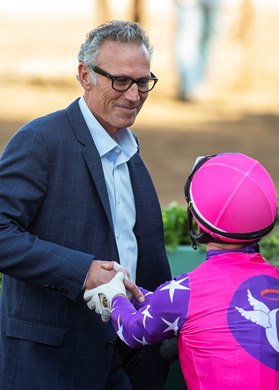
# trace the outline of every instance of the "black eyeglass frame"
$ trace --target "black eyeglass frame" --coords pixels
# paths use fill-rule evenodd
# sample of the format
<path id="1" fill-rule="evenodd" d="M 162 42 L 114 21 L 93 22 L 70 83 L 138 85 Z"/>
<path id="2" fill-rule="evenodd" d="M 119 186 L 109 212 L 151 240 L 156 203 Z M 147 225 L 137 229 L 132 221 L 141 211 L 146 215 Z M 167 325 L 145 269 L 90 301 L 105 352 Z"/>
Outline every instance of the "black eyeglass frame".
<path id="1" fill-rule="evenodd" d="M 136 79 L 126 76 L 114 76 L 99 67 L 95 65 L 89 67 L 94 71 L 94 72 L 103 76 L 111 80 L 112 82 L 112 88 L 117 91 L 120 92 L 124 92 L 128 90 L 135 83 L 137 84 L 138 90 L 139 92 L 144 93 L 150 92 L 155 86 L 158 80 L 158 79 L 151 71 L 151 77 L 147 77 Z M 118 79 L 125 79 L 130 80 L 130 82 L 127 88 L 123 89 L 116 89 L 114 86 L 114 81 Z M 139 83 L 145 80 L 148 81 L 154 81 L 154 83 L 151 88 L 145 91 L 142 91 L 139 87 Z"/>

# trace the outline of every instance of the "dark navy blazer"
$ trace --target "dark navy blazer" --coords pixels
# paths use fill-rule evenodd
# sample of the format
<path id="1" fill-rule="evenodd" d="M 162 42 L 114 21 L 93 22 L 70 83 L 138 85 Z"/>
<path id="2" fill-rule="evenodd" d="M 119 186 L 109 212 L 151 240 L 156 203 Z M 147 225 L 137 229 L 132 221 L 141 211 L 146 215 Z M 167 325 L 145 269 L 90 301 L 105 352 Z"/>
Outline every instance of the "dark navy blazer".
<path id="1" fill-rule="evenodd" d="M 3 274 L 3 290 L 1 299 L 0 340 L 0 389 L 79 389 L 102 389 L 107 377 L 113 348 L 108 346 L 117 338 L 110 323 L 104 324 L 96 314 L 88 309 L 82 298 L 82 287 L 88 270 L 93 258 L 119 261 L 113 229 L 108 195 L 100 158 L 76 100 L 68 108 L 31 121 L 17 132 L 4 150 L 0 163 L 0 270 Z M 140 156 L 136 154 L 128 163 L 135 199 L 137 219 L 134 229 L 138 244 L 137 284 L 151 290 L 171 277 L 165 251 L 160 206 L 149 174 Z"/>

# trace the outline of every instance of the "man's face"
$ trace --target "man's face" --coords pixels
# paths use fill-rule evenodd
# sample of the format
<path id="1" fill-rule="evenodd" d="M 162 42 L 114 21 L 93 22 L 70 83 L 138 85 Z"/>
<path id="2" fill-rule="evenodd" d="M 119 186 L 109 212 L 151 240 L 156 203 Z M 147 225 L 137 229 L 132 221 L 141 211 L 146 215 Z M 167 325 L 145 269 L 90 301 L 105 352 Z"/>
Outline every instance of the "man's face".
<path id="1" fill-rule="evenodd" d="M 80 64 L 79 69 L 80 80 L 85 90 L 84 98 L 90 110 L 110 135 L 115 136 L 119 129 L 131 126 L 134 122 L 136 117 L 148 95 L 148 92 L 139 92 L 135 82 L 127 91 L 119 92 L 112 88 L 112 81 L 106 77 L 97 74 L 97 81 L 95 85 L 88 81 L 89 75 L 89 70 L 84 64 Z M 135 79 L 150 77 L 150 61 L 148 52 L 144 45 L 124 44 L 106 40 L 103 44 L 96 60 L 96 65 L 108 73 L 113 76 L 126 76 Z"/>

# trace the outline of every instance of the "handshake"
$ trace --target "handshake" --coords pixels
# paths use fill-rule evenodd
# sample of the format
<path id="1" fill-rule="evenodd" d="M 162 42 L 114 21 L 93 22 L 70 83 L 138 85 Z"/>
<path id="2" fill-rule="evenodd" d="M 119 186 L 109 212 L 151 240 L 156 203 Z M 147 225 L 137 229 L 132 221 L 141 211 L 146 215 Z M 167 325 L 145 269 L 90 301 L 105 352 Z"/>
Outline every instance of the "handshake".
<path id="1" fill-rule="evenodd" d="M 95 288 L 85 291 L 84 295 L 84 299 L 87 303 L 87 305 L 90 310 L 95 310 L 96 314 L 100 314 L 103 322 L 108 322 L 111 317 L 112 301 L 115 296 L 120 295 L 129 298 L 126 296 L 131 294 L 126 289 L 124 285 L 124 280 L 129 280 L 126 270 L 120 266 L 117 262 L 114 262 L 114 270 L 116 273 L 114 277 L 107 283 L 101 285 Z"/>

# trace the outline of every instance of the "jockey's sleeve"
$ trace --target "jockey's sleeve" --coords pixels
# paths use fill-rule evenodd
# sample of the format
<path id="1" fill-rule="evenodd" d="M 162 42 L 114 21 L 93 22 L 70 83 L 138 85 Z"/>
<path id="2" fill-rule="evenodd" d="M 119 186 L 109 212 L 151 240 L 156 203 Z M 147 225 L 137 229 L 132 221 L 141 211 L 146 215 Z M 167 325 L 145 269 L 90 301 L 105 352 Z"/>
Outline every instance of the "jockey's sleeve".
<path id="1" fill-rule="evenodd" d="M 141 289 L 146 298 L 143 304 L 137 304 L 136 307 L 127 299 L 122 296 L 117 296 L 113 299 L 112 314 L 112 322 L 115 330 L 120 338 L 128 345 L 133 348 L 137 348 L 149 344 L 153 344 L 176 335 L 186 320 L 187 316 L 190 294 L 189 274 L 185 273 L 159 286 L 153 293 L 142 288 Z"/>

